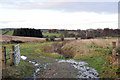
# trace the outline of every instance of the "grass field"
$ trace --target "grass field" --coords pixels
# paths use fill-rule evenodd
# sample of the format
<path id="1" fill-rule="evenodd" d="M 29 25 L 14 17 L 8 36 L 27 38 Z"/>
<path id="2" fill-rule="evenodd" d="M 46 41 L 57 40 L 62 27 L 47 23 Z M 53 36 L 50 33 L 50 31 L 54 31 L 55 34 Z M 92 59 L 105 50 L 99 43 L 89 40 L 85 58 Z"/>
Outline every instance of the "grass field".
<path id="1" fill-rule="evenodd" d="M 9 31 L 9 32 L 4 35 L 7 35 L 12 36 L 14 31 Z M 2 33 L 5 33 L 7 31 L 2 31 Z"/>
<path id="2" fill-rule="evenodd" d="M 43 33 L 42 32 L 43 36 L 48 36 L 49 37 L 53 36 L 60 37 L 61 34 L 59 33 Z"/>
<path id="3" fill-rule="evenodd" d="M 70 52 L 72 49 L 73 54 L 75 51 L 76 56 L 71 59 L 74 59 L 80 61 L 80 60 L 88 62 L 89 64 L 88 66 L 95 68 L 98 72 L 101 78 L 116 78 L 119 76 L 116 73 L 117 69 L 117 65 L 115 64 L 114 66 L 111 62 L 112 58 L 110 44 L 107 44 L 107 43 L 103 45 L 104 44 L 101 44 L 106 42 L 98 43 L 100 41 L 94 41 L 94 43 L 90 41 L 91 42 L 85 41 L 85 44 L 82 43 L 78 41 L 73 41 L 71 45 L 71 43 L 67 43 L 69 44 L 69 46 L 73 45 L 71 46 L 73 47 L 67 47 L 66 50 L 68 49 Z M 34 43 L 36 42 L 28 43 L 22 43 L 20 44 L 21 54 L 22 55 L 26 56 L 32 59 L 31 57 L 34 57 L 36 59 L 40 59 L 39 55 L 43 56 L 59 59 L 65 59 L 62 55 L 58 54 L 52 54 L 45 51 L 44 51 L 42 47 L 46 46 L 51 45 L 54 43 L 58 43 L 60 44 L 63 42 L 59 41 L 61 42 L 50 42 Z M 27 75 L 31 74 L 32 72 L 31 68 L 35 68 L 28 63 L 23 61 L 21 61 L 19 65 L 20 66 L 14 69 L 16 69 L 18 74 L 21 74 L 23 75 L 20 77 L 25 77 Z M 12 45 L 17 45 L 15 44 L 4 44 L 2 45 L 7 47 L 7 52 L 10 52 L 10 49 Z M 11 69 L 10 71 L 6 71 L 8 72 L 12 71 L 13 73 L 17 73 L 13 71 L 15 70 L 12 70 L 12 67 L 7 67 Z M 84 50 L 87 50 L 85 49 L 90 50 L 90 51 L 84 54 Z M 23 73 L 26 73 L 26 70 L 30 73 L 24 74 L 21 73 L 25 72 Z M 24 71 L 21 71 L 21 67 L 23 67 L 22 70 Z M 108 42 L 108 41 L 103 39 L 103 40 Z M 16 77 L 17 77 L 17 75 L 13 75 Z M 43 60 L 45 59 L 40 58 Z M 66 43 L 65 47 L 67 45 Z M 110 46 L 109 47 L 109 48 L 106 47 Z M 73 44 L 74 42 L 74 46 Z M 84 44 L 84 48 L 83 46 Z M 31 69 L 28 69 L 29 68 Z"/>

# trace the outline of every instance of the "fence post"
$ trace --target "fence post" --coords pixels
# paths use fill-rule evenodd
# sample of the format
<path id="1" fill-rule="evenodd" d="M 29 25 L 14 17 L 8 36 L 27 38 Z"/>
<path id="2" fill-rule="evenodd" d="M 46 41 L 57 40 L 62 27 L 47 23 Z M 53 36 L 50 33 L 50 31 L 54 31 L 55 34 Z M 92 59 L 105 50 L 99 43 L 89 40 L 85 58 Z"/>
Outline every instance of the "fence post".
<path id="1" fill-rule="evenodd" d="M 117 57 L 118 61 L 118 68 L 120 68 L 120 52 L 118 52 L 118 59 Z M 118 37 L 118 47 L 120 47 L 120 37 Z"/>
<path id="2" fill-rule="evenodd" d="M 11 66 L 14 65 L 14 54 L 11 54 L 10 56 L 11 62 Z M 12 52 L 16 51 L 15 50 L 14 46 L 12 46 L 11 51 Z"/>
<path id="3" fill-rule="evenodd" d="M 2 68 L 3 70 L 6 69 L 6 47 L 2 47 Z"/>
<path id="4" fill-rule="evenodd" d="M 116 42 L 112 42 L 112 54 L 113 58 L 112 59 L 112 63 L 114 63 L 116 59 L 116 49 L 115 51 L 116 46 Z"/>

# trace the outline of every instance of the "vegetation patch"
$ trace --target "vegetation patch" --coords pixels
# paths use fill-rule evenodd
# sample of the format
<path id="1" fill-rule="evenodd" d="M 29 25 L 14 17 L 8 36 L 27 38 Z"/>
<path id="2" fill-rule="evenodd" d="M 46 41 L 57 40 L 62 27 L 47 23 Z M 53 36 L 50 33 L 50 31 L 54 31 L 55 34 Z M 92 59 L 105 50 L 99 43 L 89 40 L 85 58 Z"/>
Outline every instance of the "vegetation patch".
<path id="1" fill-rule="evenodd" d="M 88 62 L 89 66 L 96 69 L 98 72 L 101 78 L 116 78 L 119 76 L 116 73 L 118 69 L 116 64 L 112 64 L 112 51 L 110 41 L 108 42 L 101 42 L 101 40 L 99 41 L 89 41 L 75 40 L 77 41 L 65 42 L 61 42 L 63 41 L 57 42 L 51 42 L 35 43 L 20 43 L 21 55 L 27 56 L 30 60 L 34 58 L 34 59 L 43 60 L 45 61 L 46 59 L 41 57 L 41 58 L 38 56 L 52 57 L 50 58 L 62 59 L 66 60 L 67 59 L 74 59 L 80 61 L 84 61 Z M 14 77 L 23 77 L 33 73 L 31 68 L 33 68 L 30 64 L 23 61 L 21 61 L 18 67 L 15 68 L 21 76 L 17 76 L 17 75 Z M 7 51 L 9 52 L 12 45 L 17 45 L 15 44 L 4 44 L 2 45 L 7 47 Z M 29 71 L 30 72 L 24 75 L 22 73 L 24 72 L 25 74 L 25 71 Z M 14 69 L 14 66 L 13 66 L 9 68 L 10 70 Z M 9 76 L 14 76 L 15 73 L 17 73 L 13 71 L 13 72 L 14 73 Z M 119 48 L 118 47 L 116 51 L 119 52 Z M 30 71 L 26 69 L 31 69 Z M 60 50 L 60 54 L 58 54 L 59 52 Z M 9 70 L 8 72 L 10 72 Z M 100 42 L 102 43 L 99 43 Z M 24 71 L 21 71 L 22 70 Z"/>
<path id="2" fill-rule="evenodd" d="M 90 51 L 88 54 L 87 54 L 83 56 L 75 57 L 74 59 L 78 60 L 82 60 L 87 62 L 90 64 L 88 66 L 95 68 L 98 72 L 101 78 L 116 78 L 119 76 L 115 73 L 117 72 L 117 67 L 118 69 L 117 64 L 112 64 L 112 49 L 110 48 L 107 49 L 103 48 L 103 45 L 101 49 L 101 46 L 97 45 L 97 43 L 92 43 L 88 46 L 86 47 L 91 50 Z"/>
<path id="3" fill-rule="evenodd" d="M 89 48 L 88 50 L 86 46 L 83 42 L 72 41 L 72 42 L 66 44 L 61 48 L 62 54 L 65 58 L 73 58 L 87 54 L 89 52 Z"/>
<path id="4" fill-rule="evenodd" d="M 11 31 L 7 31 L 9 32 L 3 31 L 2 30 L 2 34 L 12 36 L 14 31 L 13 30 Z M 4 34 L 5 33 L 7 34 Z"/>
<path id="5" fill-rule="evenodd" d="M 3 73 L 3 78 L 23 78 L 29 75 L 33 74 L 34 66 L 31 64 L 27 62 L 21 60 L 19 65 L 17 66 L 10 66 L 10 62 L 9 64 L 10 61 L 8 61 L 7 66 L 5 71 L 4 69 L 2 75 Z"/>
<path id="6" fill-rule="evenodd" d="M 61 56 L 60 54 L 55 53 L 49 54 L 51 53 L 43 52 L 45 51 L 41 48 L 44 46 L 47 46 L 52 44 L 56 42 L 45 42 L 41 43 L 20 43 L 20 47 L 21 55 L 27 56 L 28 58 L 28 60 L 33 60 L 33 58 L 37 60 L 37 59 L 39 60 L 43 60 L 43 61 L 47 59 L 39 57 L 41 55 L 48 57 L 57 58 Z M 23 78 L 32 74 L 34 69 L 34 66 L 32 64 L 25 61 L 22 61 L 21 59 L 19 66 L 10 66 L 10 61 L 7 61 L 7 68 L 3 73 L 4 77 L 7 78 Z M 11 47 L 14 45 L 18 45 L 16 44 L 4 44 L 1 46 L 6 46 L 7 52 L 7 53 L 11 52 Z M 61 43 L 60 41 L 59 43 Z"/>
<path id="7" fill-rule="evenodd" d="M 56 37 L 60 37 L 61 34 L 59 33 L 42 33 L 44 37 L 48 36 L 49 37 L 55 36 Z"/>

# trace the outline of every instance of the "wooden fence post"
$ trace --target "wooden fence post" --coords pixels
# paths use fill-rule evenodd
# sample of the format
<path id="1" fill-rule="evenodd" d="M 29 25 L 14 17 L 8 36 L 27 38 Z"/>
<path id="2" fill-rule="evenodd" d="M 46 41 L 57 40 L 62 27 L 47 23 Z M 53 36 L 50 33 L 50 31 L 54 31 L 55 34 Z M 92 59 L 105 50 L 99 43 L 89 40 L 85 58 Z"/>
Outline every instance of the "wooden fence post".
<path id="1" fill-rule="evenodd" d="M 2 47 L 2 68 L 3 70 L 6 69 L 6 47 Z"/>
<path id="2" fill-rule="evenodd" d="M 10 56 L 11 62 L 11 66 L 14 65 L 14 54 L 11 54 Z M 16 51 L 15 50 L 14 46 L 12 46 L 11 51 L 12 52 Z"/>
<path id="3" fill-rule="evenodd" d="M 117 58 L 118 64 L 118 68 L 119 72 L 120 72 L 120 56 L 120 52 L 118 52 L 118 57 Z M 118 47 L 120 47 L 120 37 L 118 37 Z M 120 79 L 120 73 L 119 74 L 118 76 Z"/>
<path id="4" fill-rule="evenodd" d="M 116 49 L 115 51 L 116 46 L 116 42 L 112 42 L 112 54 L 113 58 L 112 59 L 112 63 L 114 63 L 116 59 Z"/>

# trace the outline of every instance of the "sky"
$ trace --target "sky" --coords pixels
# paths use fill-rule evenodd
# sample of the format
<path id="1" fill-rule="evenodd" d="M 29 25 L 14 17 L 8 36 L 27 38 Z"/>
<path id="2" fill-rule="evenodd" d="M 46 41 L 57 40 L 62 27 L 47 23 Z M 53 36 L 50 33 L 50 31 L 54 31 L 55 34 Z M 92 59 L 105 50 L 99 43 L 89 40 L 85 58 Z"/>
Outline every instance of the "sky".
<path id="1" fill-rule="evenodd" d="M 114 29 L 118 28 L 118 2 L 113 1 L 109 2 L 108 0 L 104 0 L 104 2 L 87 1 L 85 2 L 76 0 L 72 1 L 63 1 L 57 0 L 59 1 L 51 0 L 53 1 L 46 0 L 48 1 L 38 0 L 0 0 L 0 28 L 26 28 L 45 29 L 83 29 L 81 30 L 89 29 L 106 28 L 110 28 Z"/>

